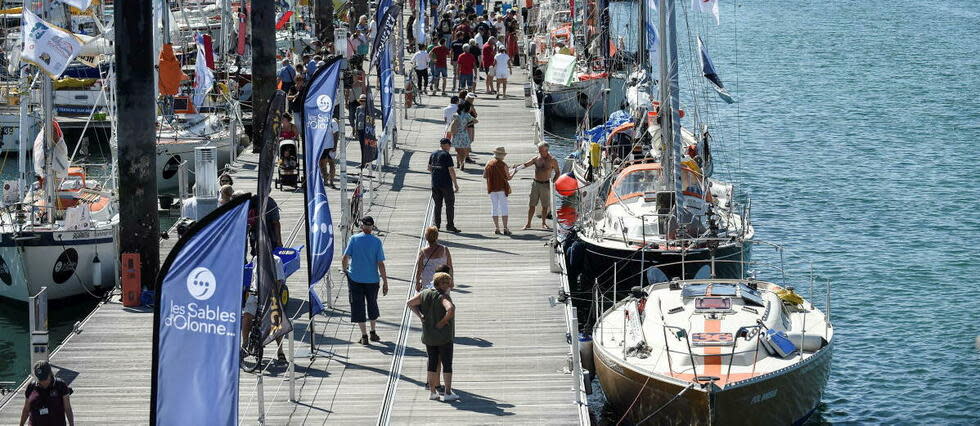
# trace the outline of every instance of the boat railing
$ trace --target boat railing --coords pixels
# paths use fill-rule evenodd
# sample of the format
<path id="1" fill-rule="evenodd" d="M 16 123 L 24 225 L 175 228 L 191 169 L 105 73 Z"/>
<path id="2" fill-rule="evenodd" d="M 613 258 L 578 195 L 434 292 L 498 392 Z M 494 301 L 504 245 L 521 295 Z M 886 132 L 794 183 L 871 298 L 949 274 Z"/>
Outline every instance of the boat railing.
<path id="1" fill-rule="evenodd" d="M 601 287 L 599 277 L 596 278 L 596 288 L 606 287 L 603 293 L 611 292 L 614 305 L 618 302 L 619 290 L 623 282 L 635 283 L 638 278 L 644 285 L 656 284 L 659 282 L 647 282 L 651 269 L 657 268 L 662 271 L 667 268 L 674 269 L 680 266 L 681 276 L 686 277 L 689 267 L 698 272 L 707 263 L 709 267 L 709 275 L 704 279 L 717 278 L 717 272 L 721 266 L 732 266 L 740 273 L 734 279 L 755 280 L 762 274 L 767 280 L 779 283 L 782 287 L 794 290 L 808 288 L 808 301 L 815 306 L 821 289 L 825 300 L 822 308 L 829 324 L 831 316 L 831 302 L 832 286 L 830 278 L 815 273 L 812 262 L 798 255 L 787 252 L 784 246 L 761 240 L 752 240 L 749 245 L 756 246 L 770 247 L 774 249 L 778 258 L 771 260 L 744 260 L 745 249 L 740 250 L 737 258 L 725 258 L 713 255 L 708 259 L 689 259 L 687 251 L 680 251 L 681 260 L 661 263 L 647 266 L 642 257 L 644 250 L 639 250 L 631 256 L 638 256 L 642 258 L 626 258 L 615 261 L 610 267 L 611 271 L 607 270 L 599 274 L 606 276 Z M 627 276 L 620 276 L 621 262 L 640 262 L 643 267 L 638 271 Z M 754 255 L 761 254 L 755 251 Z"/>

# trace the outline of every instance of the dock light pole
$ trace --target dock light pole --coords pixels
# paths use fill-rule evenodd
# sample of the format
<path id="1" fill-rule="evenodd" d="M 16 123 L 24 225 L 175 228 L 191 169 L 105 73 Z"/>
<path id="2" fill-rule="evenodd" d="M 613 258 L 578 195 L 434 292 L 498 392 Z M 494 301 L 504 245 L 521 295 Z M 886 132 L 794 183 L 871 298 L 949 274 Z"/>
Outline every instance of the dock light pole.
<path id="1" fill-rule="evenodd" d="M 253 1 L 251 9 L 251 23 L 252 73 L 253 95 L 252 152 L 257 153 L 261 151 L 262 144 L 275 141 L 263 141 L 264 123 L 270 101 L 276 89 L 276 64 L 275 1 Z"/>
<path id="2" fill-rule="evenodd" d="M 156 118 L 154 92 L 154 59 L 152 49 L 147 49 L 145 41 L 152 39 L 153 24 L 152 15 L 153 3 L 142 0 L 116 0 L 114 4 L 116 99 L 118 117 L 126 117 L 116 123 L 116 136 L 118 151 L 118 185 L 120 221 L 119 230 L 119 248 L 121 254 L 136 253 L 139 257 L 140 278 L 142 288 L 153 288 L 159 269 L 160 250 L 159 246 L 160 230 L 157 203 L 156 156 L 156 143 L 155 134 Z"/>

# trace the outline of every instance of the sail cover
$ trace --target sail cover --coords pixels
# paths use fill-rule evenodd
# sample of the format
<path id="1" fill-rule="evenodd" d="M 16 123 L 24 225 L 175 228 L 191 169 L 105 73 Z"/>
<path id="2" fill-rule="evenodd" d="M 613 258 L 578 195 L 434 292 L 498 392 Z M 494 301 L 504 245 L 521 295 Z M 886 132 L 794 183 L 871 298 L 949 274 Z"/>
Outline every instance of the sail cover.
<path id="1" fill-rule="evenodd" d="M 699 57 L 704 77 L 711 82 L 714 89 L 725 102 L 729 104 L 734 103 L 734 99 L 724 87 L 722 82 L 719 77 L 704 45 L 699 35 L 697 41 L 700 54 Z"/>

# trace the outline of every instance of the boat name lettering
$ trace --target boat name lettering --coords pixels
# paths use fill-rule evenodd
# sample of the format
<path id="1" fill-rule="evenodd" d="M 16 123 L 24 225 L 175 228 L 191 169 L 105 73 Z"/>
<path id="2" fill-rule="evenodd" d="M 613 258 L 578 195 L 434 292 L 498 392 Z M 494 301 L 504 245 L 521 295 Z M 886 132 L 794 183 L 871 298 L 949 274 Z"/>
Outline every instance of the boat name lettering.
<path id="1" fill-rule="evenodd" d="M 766 400 L 774 398 L 777 394 L 778 390 L 777 389 L 773 389 L 769 391 L 762 394 L 755 395 L 751 400 L 751 404 L 756 404 Z"/>
<path id="2" fill-rule="evenodd" d="M 214 308 L 209 305 L 199 305 L 196 301 L 185 304 L 177 304 L 172 301 L 164 316 L 164 327 L 172 327 L 178 330 L 206 334 L 212 334 L 222 336 L 235 336 L 238 328 L 238 314 L 234 312 L 224 311 L 220 307 Z"/>

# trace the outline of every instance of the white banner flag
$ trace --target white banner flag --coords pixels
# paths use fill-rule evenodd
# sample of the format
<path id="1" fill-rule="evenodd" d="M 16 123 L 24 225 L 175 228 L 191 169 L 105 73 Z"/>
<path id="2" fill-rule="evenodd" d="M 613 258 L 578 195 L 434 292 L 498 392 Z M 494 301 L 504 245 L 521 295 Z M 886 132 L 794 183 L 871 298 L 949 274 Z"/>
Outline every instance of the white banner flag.
<path id="1" fill-rule="evenodd" d="M 710 12 L 714 17 L 716 21 L 716 25 L 720 25 L 720 16 L 719 9 L 718 0 L 692 0 L 692 9 L 697 9 L 704 13 Z"/>
<path id="2" fill-rule="evenodd" d="M 68 5 L 76 8 L 83 11 L 88 9 L 92 5 L 92 0 L 58 0 L 61 2 Z"/>
<path id="3" fill-rule="evenodd" d="M 58 78 L 80 51 L 82 44 L 78 38 L 71 33 L 46 22 L 30 11 L 25 9 L 23 13 L 23 50 L 21 56 L 21 60 L 35 64 L 53 78 Z"/>

